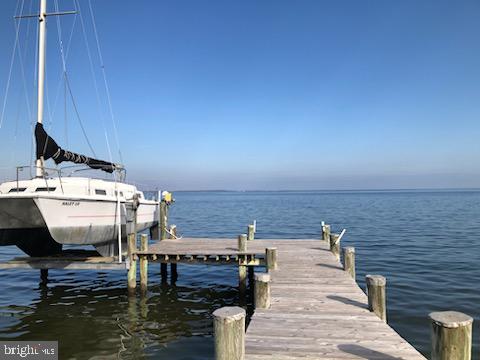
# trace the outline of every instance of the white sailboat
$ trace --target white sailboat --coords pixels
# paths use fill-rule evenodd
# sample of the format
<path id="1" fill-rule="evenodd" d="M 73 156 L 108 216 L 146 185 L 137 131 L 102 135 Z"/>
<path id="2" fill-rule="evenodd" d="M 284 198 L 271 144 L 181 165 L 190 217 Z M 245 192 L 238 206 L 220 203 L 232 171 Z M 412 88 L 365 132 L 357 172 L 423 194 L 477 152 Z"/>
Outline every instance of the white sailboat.
<path id="1" fill-rule="evenodd" d="M 46 256 L 61 252 L 63 244 L 76 245 L 93 245 L 102 256 L 117 256 L 126 250 L 126 233 L 132 231 L 136 223 L 136 232 L 157 226 L 158 201 L 144 199 L 144 194 L 133 185 L 124 183 L 124 167 L 110 162 L 94 159 L 62 149 L 44 130 L 43 125 L 46 50 L 46 32 L 47 0 L 40 0 L 38 43 L 38 87 L 37 122 L 35 130 L 36 145 L 36 176 L 28 180 L 20 180 L 18 168 L 16 180 L 0 184 L 0 245 L 16 245 L 29 256 Z M 85 177 L 73 176 L 79 172 L 74 171 L 67 175 L 60 169 L 47 169 L 44 162 L 51 158 L 58 164 L 67 160 L 89 168 L 116 174 L 115 179 L 110 181 Z M 131 217 L 136 209 L 136 220 Z"/>

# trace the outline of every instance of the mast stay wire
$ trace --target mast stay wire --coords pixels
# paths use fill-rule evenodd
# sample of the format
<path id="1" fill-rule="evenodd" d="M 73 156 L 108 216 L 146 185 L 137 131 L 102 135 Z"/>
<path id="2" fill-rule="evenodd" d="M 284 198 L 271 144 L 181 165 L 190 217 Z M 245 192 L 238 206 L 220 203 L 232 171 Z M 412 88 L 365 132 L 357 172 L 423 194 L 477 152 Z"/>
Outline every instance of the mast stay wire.
<path id="1" fill-rule="evenodd" d="M 19 38 L 19 32 L 21 19 L 19 19 L 18 24 L 14 23 L 16 28 L 16 33 L 10 63 L 9 72 L 8 76 L 5 90 L 5 94 L 3 102 L 2 111 L 0 115 L 0 130 L 4 120 L 6 105 L 8 97 L 10 87 L 11 77 L 13 70 L 14 61 Z M 22 0 L 20 8 L 18 15 L 22 14 L 25 0 Z M 15 10 L 16 15 L 19 5 L 19 3 L 17 3 Z"/>
<path id="2" fill-rule="evenodd" d="M 91 3 L 91 0 L 88 0 L 89 8 L 93 26 L 96 42 L 98 54 L 101 64 L 100 64 L 102 72 L 107 98 L 111 120 L 113 125 L 115 138 L 121 163 L 123 163 L 123 159 L 120 147 L 116 121 L 114 115 L 108 83 L 102 53 L 101 51 L 99 38 L 97 30 L 96 23 Z"/>
<path id="3" fill-rule="evenodd" d="M 56 112 L 61 86 L 64 81 L 64 73 L 62 68 L 56 90 L 55 100 L 54 101 L 52 113 L 52 122 L 54 121 L 54 117 Z M 70 30 L 70 33 L 65 52 L 65 55 L 64 59 L 66 64 L 69 54 L 73 36 L 77 18 L 77 14 L 74 14 L 73 24 Z M 62 38 L 61 26 L 59 17 L 57 15 L 57 32 L 59 31 L 59 39 L 63 39 Z M 55 12 L 59 12 L 58 8 L 57 1 L 55 1 Z M 60 48 L 61 52 L 64 48 Z M 63 40 L 62 43 L 63 46 Z M 60 30 L 59 29 L 60 26 Z"/>
<path id="4" fill-rule="evenodd" d="M 27 86 L 23 61 L 24 59 L 28 59 L 29 48 L 28 44 L 30 36 L 31 21 L 27 21 L 26 26 L 24 44 L 23 55 L 23 59 L 22 58 L 20 46 L 20 42 L 19 40 L 18 49 L 21 67 L 23 84 L 23 90 L 27 107 L 27 116 L 29 120 L 33 114 L 33 109 L 29 101 L 29 96 Z M 18 129 L 21 113 L 21 94 L 22 90 L 20 89 L 18 97 L 18 102 L 15 120 L 15 124 L 13 140 L 13 146 L 11 147 L 12 153 L 12 164 L 15 164 Z M 29 13 L 32 13 L 33 1 L 30 1 Z M 20 27 L 20 24 L 17 25 Z"/>
<path id="5" fill-rule="evenodd" d="M 78 109 L 71 87 L 69 79 L 67 72 L 63 42 L 61 36 L 61 26 L 59 20 L 57 16 L 57 29 L 60 51 L 62 62 L 63 72 L 65 84 L 73 106 L 75 114 L 81 128 L 82 132 L 89 147 L 93 155 L 96 157 L 96 154 L 92 146 L 88 137 L 82 120 L 79 113 Z M 55 6 L 55 10 L 58 11 L 58 1 L 56 0 L 54 2 Z"/>
<path id="6" fill-rule="evenodd" d="M 83 17 L 79 1 L 78 0 L 74 0 L 75 4 L 75 9 L 80 15 L 80 22 L 83 36 L 87 53 L 87 56 L 89 60 L 90 70 L 91 74 L 96 95 L 99 114 L 102 120 L 102 124 L 104 129 L 104 133 L 106 140 L 107 149 L 109 154 L 110 162 L 113 163 L 113 159 L 107 132 L 104 115 L 102 109 L 102 104 L 98 85 L 96 77 L 91 53 L 87 35 L 86 30 L 85 22 Z M 116 173 L 115 178 L 116 180 Z"/>

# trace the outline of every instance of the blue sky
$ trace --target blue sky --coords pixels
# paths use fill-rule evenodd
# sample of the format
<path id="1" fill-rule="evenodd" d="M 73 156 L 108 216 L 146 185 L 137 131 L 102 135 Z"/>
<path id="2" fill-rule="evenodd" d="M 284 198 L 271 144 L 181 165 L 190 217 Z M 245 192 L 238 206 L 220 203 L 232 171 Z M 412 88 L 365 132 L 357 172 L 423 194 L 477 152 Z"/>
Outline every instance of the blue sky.
<path id="1" fill-rule="evenodd" d="M 278 0 L 232 1 L 134 1 L 92 0 L 123 158 L 131 181 L 172 189 L 343 189 L 480 187 L 480 25 L 480 3 L 476 1 L 399 1 L 317 0 L 285 1 Z M 98 156 L 109 159 L 105 136 L 107 132 L 113 160 L 120 161 L 104 91 L 98 107 L 78 16 L 63 16 L 61 20 L 64 45 L 75 20 L 67 66 L 73 90 L 86 130 Z M 27 110 L 19 60 L 17 55 L 3 124 L 0 130 L 0 149 L 5 155 L 0 168 L 28 164 L 31 157 L 30 119 Z M 57 141 L 73 150 L 91 154 L 68 102 L 69 114 L 65 122 L 63 92 L 60 86 L 57 106 L 50 105 L 52 116 L 45 121 Z M 0 93 L 2 105 L 15 33 L 12 16 L 18 3 L 12 0 L 0 2 Z M 48 79 L 49 100 L 53 104 L 61 73 L 56 19 L 49 18 Z M 20 34 L 28 90 L 33 89 L 34 19 L 28 36 L 24 20 Z M 87 1 L 79 0 L 99 85 L 103 84 Z M 74 1 L 60 0 L 60 10 L 72 10 Z M 24 13 L 37 6 L 36 1 L 25 0 Z M 30 102 L 35 104 L 34 94 L 29 94 Z M 50 0 L 51 12 L 55 1 Z"/>

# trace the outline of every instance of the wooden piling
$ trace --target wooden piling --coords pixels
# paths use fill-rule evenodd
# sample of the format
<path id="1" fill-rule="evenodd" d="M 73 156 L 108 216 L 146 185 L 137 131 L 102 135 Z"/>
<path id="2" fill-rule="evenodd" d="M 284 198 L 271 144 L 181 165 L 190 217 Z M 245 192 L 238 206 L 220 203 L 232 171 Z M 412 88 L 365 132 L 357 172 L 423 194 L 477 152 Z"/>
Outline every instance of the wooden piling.
<path id="1" fill-rule="evenodd" d="M 48 283 L 48 269 L 40 269 L 40 282 L 43 286 L 44 285 Z"/>
<path id="2" fill-rule="evenodd" d="M 254 283 L 255 267 L 253 266 L 249 266 L 247 267 L 248 275 L 248 281 L 250 289 L 252 289 L 252 291 L 254 287 Z"/>
<path id="3" fill-rule="evenodd" d="M 128 252 L 129 266 L 127 278 L 128 278 L 127 285 L 128 290 L 129 294 L 135 294 L 136 282 L 137 265 L 136 252 L 136 238 L 134 233 L 128 234 Z"/>
<path id="4" fill-rule="evenodd" d="M 240 297 L 242 298 L 245 296 L 247 287 L 247 266 L 241 265 L 240 264 L 238 268 L 239 274 L 239 289 Z"/>
<path id="5" fill-rule="evenodd" d="M 247 250 L 247 236 L 246 234 L 242 234 L 238 236 L 238 251 L 241 252 L 246 252 Z"/>
<path id="6" fill-rule="evenodd" d="M 385 322 L 387 322 L 386 309 L 386 278 L 380 275 L 366 275 L 366 279 L 369 310 L 377 315 L 381 319 Z"/>
<path id="7" fill-rule="evenodd" d="M 160 264 L 161 270 L 161 278 L 162 282 L 167 282 L 168 272 L 168 267 L 167 269 L 168 264 L 166 263 L 162 263 Z"/>
<path id="8" fill-rule="evenodd" d="M 326 224 L 323 223 L 322 227 L 323 239 L 325 241 L 328 243 L 330 241 L 330 237 L 331 227 L 330 225 Z"/>
<path id="9" fill-rule="evenodd" d="M 178 278 L 177 265 L 176 263 L 171 263 L 170 265 L 171 275 L 171 279 L 172 285 L 176 282 Z"/>
<path id="10" fill-rule="evenodd" d="M 254 240 L 255 229 L 253 223 L 252 225 L 248 225 L 248 236 L 247 240 L 250 241 Z"/>
<path id="11" fill-rule="evenodd" d="M 255 275 L 254 298 L 254 304 L 255 308 L 260 309 L 268 309 L 270 306 L 270 275 L 265 273 L 259 273 Z"/>
<path id="12" fill-rule="evenodd" d="M 167 231 L 168 217 L 168 207 L 167 202 L 162 200 L 160 203 L 160 209 L 159 213 L 160 219 L 159 218 L 160 236 L 160 240 L 163 240 L 168 239 Z"/>
<path id="13" fill-rule="evenodd" d="M 428 315 L 432 323 L 432 334 L 431 332 L 432 347 L 431 360 L 448 360 L 452 359 L 459 360 L 470 360 L 472 347 L 472 328 L 473 318 L 463 313 L 454 311 L 446 311 L 442 312 L 433 312 Z"/>
<path id="14" fill-rule="evenodd" d="M 351 277 L 355 280 L 356 279 L 355 258 L 355 248 L 353 247 L 343 247 L 343 252 L 344 270 L 349 273 Z"/>
<path id="15" fill-rule="evenodd" d="M 215 360 L 244 360 L 245 356 L 245 320 L 246 314 L 245 310 L 239 307 L 223 307 L 213 312 L 214 326 Z"/>
<path id="16" fill-rule="evenodd" d="M 339 262 L 340 260 L 340 236 L 339 234 L 331 233 L 330 236 L 330 249 L 332 253 Z"/>
<path id="17" fill-rule="evenodd" d="M 170 225 L 169 228 L 169 238 L 172 239 L 177 239 L 177 226 L 175 225 Z"/>
<path id="18" fill-rule="evenodd" d="M 266 253 L 265 257 L 266 261 L 266 267 L 268 273 L 272 270 L 276 270 L 278 268 L 277 261 L 277 249 L 276 247 L 272 247 L 270 248 L 266 248 Z"/>
<path id="19" fill-rule="evenodd" d="M 148 261 L 147 256 L 141 256 L 140 259 L 140 287 L 142 292 L 144 293 L 147 291 L 148 283 Z M 142 234 L 141 237 L 140 247 L 141 251 L 148 251 L 148 237 L 146 234 Z"/>

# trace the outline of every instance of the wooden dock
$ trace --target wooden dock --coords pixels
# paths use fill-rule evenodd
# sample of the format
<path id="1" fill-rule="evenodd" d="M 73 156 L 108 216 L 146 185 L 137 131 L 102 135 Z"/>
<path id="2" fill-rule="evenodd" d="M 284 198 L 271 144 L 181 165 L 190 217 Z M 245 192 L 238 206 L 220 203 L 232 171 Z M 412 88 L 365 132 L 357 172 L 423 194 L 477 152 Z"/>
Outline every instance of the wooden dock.
<path id="1" fill-rule="evenodd" d="M 328 359 L 425 359 L 420 353 L 374 313 L 369 311 L 367 297 L 330 250 L 330 245 L 325 241 L 314 239 L 301 240 L 297 239 L 259 240 L 247 241 L 246 251 L 238 251 L 237 239 L 223 239 L 189 238 L 178 240 L 162 240 L 135 254 L 140 257 L 144 256 L 151 260 L 173 263 L 180 262 L 199 262 L 222 263 L 228 262 L 251 267 L 266 265 L 266 249 L 276 248 L 278 269 L 268 271 L 271 277 L 271 305 L 269 309 L 256 309 L 246 330 L 245 359 L 255 360 Z"/>
<path id="2" fill-rule="evenodd" d="M 271 307 L 267 309 L 256 309 L 246 332 L 246 350 L 245 359 L 250 360 L 273 359 L 277 360 L 304 359 L 426 359 L 388 325 L 368 309 L 367 297 L 354 280 L 345 272 L 325 241 L 315 240 L 255 240 L 255 247 L 278 247 L 278 269 L 270 271 L 271 281 Z"/>
<path id="3" fill-rule="evenodd" d="M 239 290 L 245 290 L 247 282 L 247 270 L 268 268 L 269 256 L 265 249 L 276 249 L 278 269 L 269 268 L 271 296 L 269 309 L 256 308 L 246 331 L 244 352 L 246 360 L 338 359 L 384 359 L 388 360 L 409 359 L 425 359 L 420 353 L 374 313 L 369 311 L 367 297 L 354 280 L 344 269 L 328 243 L 318 239 L 280 239 L 247 241 L 245 251 L 239 251 L 239 242 L 235 239 L 186 238 L 174 240 L 164 240 L 130 250 L 126 262 L 118 263 L 118 259 L 94 256 L 94 252 L 77 251 L 64 253 L 56 257 L 40 258 L 18 258 L 0 264 L 0 268 L 67 269 L 129 270 L 129 287 L 135 294 L 137 263 L 140 263 L 140 284 L 143 291 L 147 290 L 148 262 L 160 262 L 165 268 L 170 263 L 173 270 L 177 263 L 198 264 L 228 264 L 239 267 Z"/>

